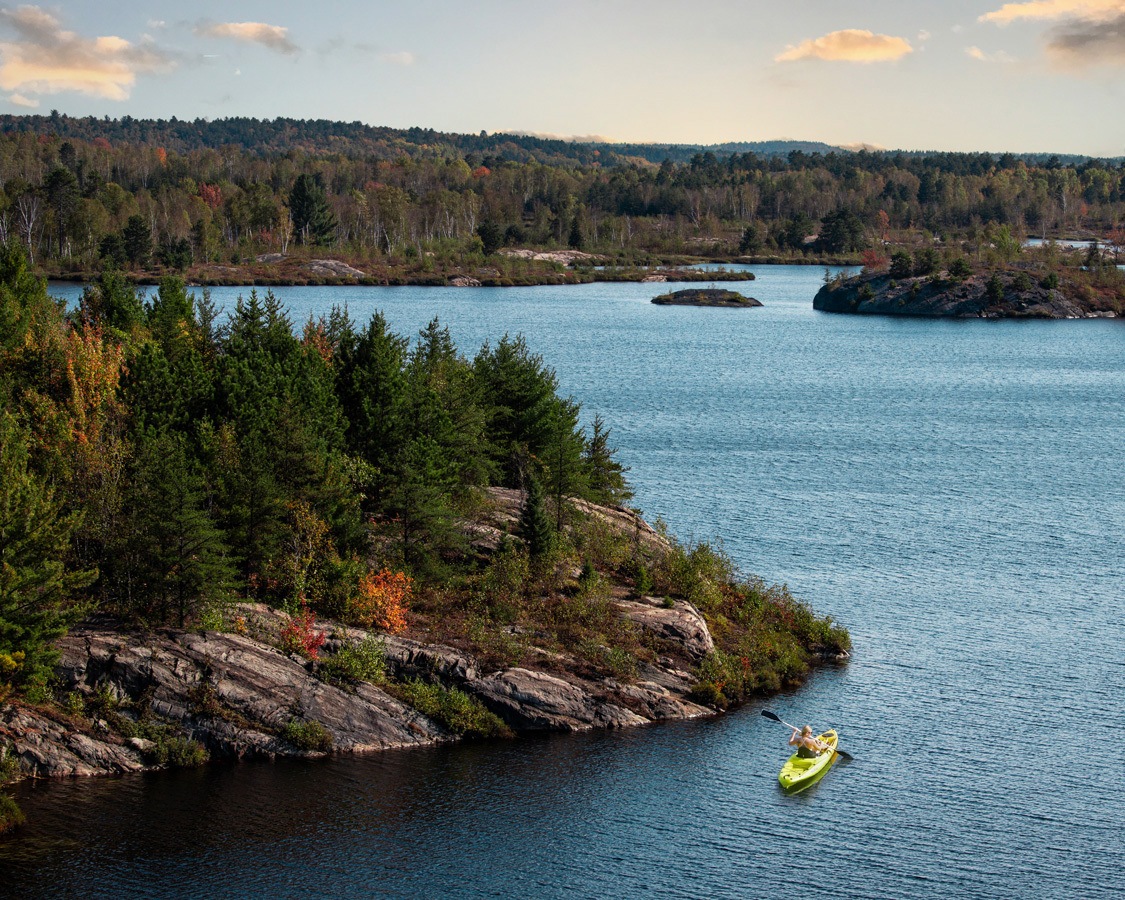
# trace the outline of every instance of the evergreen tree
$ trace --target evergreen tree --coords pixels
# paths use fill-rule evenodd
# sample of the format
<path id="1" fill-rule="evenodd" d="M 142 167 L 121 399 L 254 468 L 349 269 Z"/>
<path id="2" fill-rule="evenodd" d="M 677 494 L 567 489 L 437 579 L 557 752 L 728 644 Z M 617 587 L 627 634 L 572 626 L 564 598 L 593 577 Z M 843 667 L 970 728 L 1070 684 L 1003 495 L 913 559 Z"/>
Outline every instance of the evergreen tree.
<path id="1" fill-rule="evenodd" d="M 145 311 L 141 292 L 134 288 L 119 271 L 107 270 L 101 273 L 94 283 L 85 288 L 80 302 L 84 315 L 111 328 L 127 333 L 145 321 Z"/>
<path id="2" fill-rule="evenodd" d="M 463 545 L 463 537 L 455 527 L 455 514 L 448 491 L 444 486 L 448 481 L 447 463 L 440 447 L 430 439 L 420 435 L 408 443 L 398 458 L 386 511 L 397 524 L 401 555 L 404 562 L 416 572 L 433 575 L 439 570 L 441 557 Z"/>
<path id="3" fill-rule="evenodd" d="M 498 223 L 492 220 L 487 220 L 477 227 L 477 234 L 481 239 L 485 255 L 490 255 L 494 253 L 504 244 L 505 236 L 505 232 Z"/>
<path id="4" fill-rule="evenodd" d="M 289 195 L 289 206 L 295 232 L 300 243 L 319 245 L 326 245 L 334 242 L 337 225 L 337 221 L 329 206 L 324 189 L 319 180 L 308 174 L 302 174 L 297 178 Z"/>
<path id="5" fill-rule="evenodd" d="M 77 513 L 65 513 L 63 501 L 28 466 L 27 435 L 7 412 L 0 412 L 0 531 L 0 661 L 5 661 L 0 680 L 18 684 L 43 683 L 57 655 L 50 643 L 62 634 L 79 609 L 70 602 L 73 592 L 92 583 L 97 574 L 96 570 L 76 570 L 67 563 L 71 539 L 78 522 Z"/>
<path id="6" fill-rule="evenodd" d="M 68 168 L 56 167 L 44 179 L 43 188 L 46 199 L 55 219 L 55 228 L 57 243 L 57 251 L 60 256 L 68 256 L 67 247 L 67 237 L 71 221 L 80 199 L 80 194 L 77 178 Z"/>
<path id="7" fill-rule="evenodd" d="M 546 458 L 555 436 L 554 404 L 558 402 L 556 373 L 544 364 L 541 356 L 530 352 L 522 335 L 513 339 L 506 335 L 492 348 L 486 342 L 472 364 L 485 411 L 487 427 L 492 439 L 492 451 L 502 470 L 504 483 L 510 486 L 519 485 L 524 474 L 520 461 Z"/>
<path id="8" fill-rule="evenodd" d="M 586 492 L 586 471 L 582 458 L 585 445 L 581 432 L 578 428 L 579 405 L 571 400 L 557 399 L 551 406 L 551 443 L 543 468 L 552 492 L 555 508 L 556 531 L 561 531 L 564 523 L 565 499 L 570 496 L 583 496 Z"/>
<path id="9" fill-rule="evenodd" d="M 128 220 L 121 233 L 124 252 L 129 263 L 135 267 L 143 267 L 148 264 L 152 251 L 152 232 L 148 222 L 141 215 L 133 215 Z"/>
<path id="10" fill-rule="evenodd" d="M 198 465 L 189 455 L 183 437 L 163 434 L 145 442 L 138 457 L 130 506 L 133 538 L 137 543 L 132 556 L 136 560 L 134 610 L 150 622 L 185 624 L 209 604 L 224 601 L 230 593 L 236 570 L 219 528 L 207 510 L 210 505 L 206 484 Z"/>
<path id="11" fill-rule="evenodd" d="M 347 332 L 341 336 L 336 363 L 336 384 L 343 415 L 347 423 L 347 444 L 349 451 L 367 461 L 379 473 L 388 474 L 403 442 L 406 385 L 404 371 L 407 341 L 388 332 L 386 320 L 381 313 L 375 313 L 366 328 L 358 336 Z M 370 485 L 371 489 L 378 491 L 378 485 Z"/>
<path id="12" fill-rule="evenodd" d="M 541 484 L 534 474 L 530 474 L 527 479 L 526 495 L 521 513 L 519 525 L 520 534 L 527 542 L 531 559 L 539 559 L 550 553 L 554 546 L 555 536 L 554 528 L 548 513 Z"/>
<path id="13" fill-rule="evenodd" d="M 625 478 L 625 473 L 628 469 L 615 460 L 616 449 L 610 447 L 608 443 L 610 432 L 600 415 L 595 415 L 590 436 L 586 443 L 584 454 L 588 497 L 595 502 L 612 505 L 621 503 L 631 498 L 633 494 Z"/>

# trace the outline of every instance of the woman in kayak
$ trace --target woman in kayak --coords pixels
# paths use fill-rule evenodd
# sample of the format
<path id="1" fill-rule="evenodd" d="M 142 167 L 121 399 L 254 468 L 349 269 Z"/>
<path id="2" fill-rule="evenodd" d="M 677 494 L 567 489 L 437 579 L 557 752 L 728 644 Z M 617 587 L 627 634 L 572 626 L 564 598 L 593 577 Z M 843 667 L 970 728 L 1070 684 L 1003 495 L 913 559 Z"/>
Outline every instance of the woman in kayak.
<path id="1" fill-rule="evenodd" d="M 802 758 L 815 758 L 829 746 L 815 738 L 811 725 L 806 725 L 799 731 L 795 728 L 787 744 L 797 747 L 797 755 Z"/>

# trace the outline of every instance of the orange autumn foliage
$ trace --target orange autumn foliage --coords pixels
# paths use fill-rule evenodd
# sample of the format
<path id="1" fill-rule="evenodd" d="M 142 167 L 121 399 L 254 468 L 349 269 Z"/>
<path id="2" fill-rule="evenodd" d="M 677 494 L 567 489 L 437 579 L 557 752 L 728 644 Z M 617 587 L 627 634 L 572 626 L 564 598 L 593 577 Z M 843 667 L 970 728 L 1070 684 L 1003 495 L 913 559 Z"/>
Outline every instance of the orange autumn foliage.
<path id="1" fill-rule="evenodd" d="M 392 633 L 399 633 L 406 628 L 406 609 L 412 594 L 412 579 L 402 572 L 395 572 L 385 569 L 376 574 L 369 572 L 360 578 L 357 594 L 350 603 L 350 618 L 357 624 L 367 628 L 376 627 Z"/>

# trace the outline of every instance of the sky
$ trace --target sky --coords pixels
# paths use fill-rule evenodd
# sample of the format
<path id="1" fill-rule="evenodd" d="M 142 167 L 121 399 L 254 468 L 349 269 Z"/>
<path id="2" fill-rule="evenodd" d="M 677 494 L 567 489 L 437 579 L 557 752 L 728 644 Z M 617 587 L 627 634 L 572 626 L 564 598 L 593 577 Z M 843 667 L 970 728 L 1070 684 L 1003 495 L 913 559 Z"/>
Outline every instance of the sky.
<path id="1" fill-rule="evenodd" d="M 0 112 L 194 119 L 234 116 L 320 118 L 456 132 L 503 131 L 619 141 L 699 144 L 788 139 L 900 149 L 1125 155 L 1125 0 L 949 0 L 945 2 L 805 0 L 457 0 L 367 0 L 182 2 L 118 0 L 112 4 L 83 1 L 37 5 L 0 4 Z"/>

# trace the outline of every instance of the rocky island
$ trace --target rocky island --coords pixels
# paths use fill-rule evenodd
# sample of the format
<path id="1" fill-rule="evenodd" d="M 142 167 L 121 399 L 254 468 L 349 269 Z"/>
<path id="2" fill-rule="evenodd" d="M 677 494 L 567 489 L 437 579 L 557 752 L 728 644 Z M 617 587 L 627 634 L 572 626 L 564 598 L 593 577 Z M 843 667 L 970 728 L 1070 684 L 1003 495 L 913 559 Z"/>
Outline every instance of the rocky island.
<path id="1" fill-rule="evenodd" d="M 1125 292 L 1120 271 L 1107 265 L 1096 269 L 1074 267 L 1062 272 L 1039 272 L 1029 267 L 1007 266 L 974 273 L 967 265 L 917 274 L 904 264 L 901 271 L 867 271 L 855 277 L 828 281 L 815 295 L 813 305 L 816 310 L 841 313 L 966 318 L 1030 318 L 1063 319 L 1115 317 L 1125 312 Z"/>
<path id="2" fill-rule="evenodd" d="M 703 289 L 686 289 L 658 296 L 652 299 L 652 304 L 663 305 L 676 305 L 705 307 L 746 308 L 762 307 L 763 303 L 753 298 L 747 297 L 735 291 L 712 288 Z"/>

